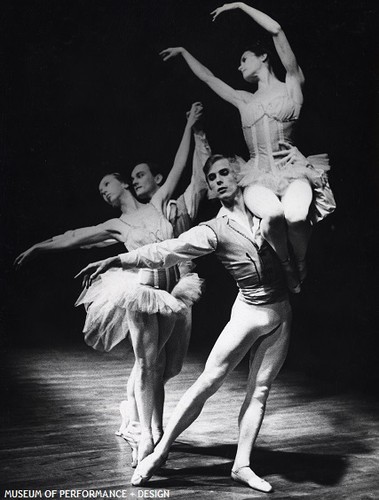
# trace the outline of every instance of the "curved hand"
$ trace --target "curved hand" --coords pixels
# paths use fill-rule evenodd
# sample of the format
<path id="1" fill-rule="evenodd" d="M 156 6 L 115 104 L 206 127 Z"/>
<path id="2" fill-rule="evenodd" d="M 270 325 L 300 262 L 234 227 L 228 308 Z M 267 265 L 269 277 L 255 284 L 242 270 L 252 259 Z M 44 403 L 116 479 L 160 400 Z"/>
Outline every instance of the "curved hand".
<path id="1" fill-rule="evenodd" d="M 121 260 L 117 255 L 116 257 L 112 257 L 104 260 L 95 262 L 90 264 L 80 271 L 75 277 L 75 278 L 83 276 L 82 286 L 88 288 L 97 277 L 101 274 L 105 272 L 109 269 L 113 267 L 121 267 Z"/>
<path id="2" fill-rule="evenodd" d="M 298 149 L 298 148 L 284 141 L 280 141 L 279 144 L 286 149 L 273 153 L 273 157 L 277 160 L 279 160 L 279 164 L 283 167 L 287 167 L 291 164 L 293 164 L 297 161 L 301 160 L 307 164 L 309 163 L 307 159 Z"/>
<path id="3" fill-rule="evenodd" d="M 239 8 L 239 3 L 237 2 L 232 2 L 234 3 L 225 4 L 222 6 L 216 9 L 210 13 L 213 16 L 212 21 L 215 21 L 218 16 L 222 13 L 227 11 L 232 10 Z"/>
<path id="4" fill-rule="evenodd" d="M 184 49 L 183 47 L 176 47 L 172 48 L 168 48 L 163 50 L 158 54 L 162 57 L 163 61 L 166 61 L 183 53 Z"/>
<path id="5" fill-rule="evenodd" d="M 203 104 L 200 102 L 197 102 L 193 103 L 190 110 L 186 113 L 188 125 L 192 127 L 201 119 L 203 112 Z"/>
<path id="6" fill-rule="evenodd" d="M 15 260 L 14 261 L 14 266 L 18 269 L 23 265 L 36 257 L 38 253 L 38 248 L 34 245 L 28 249 L 17 256 Z"/>

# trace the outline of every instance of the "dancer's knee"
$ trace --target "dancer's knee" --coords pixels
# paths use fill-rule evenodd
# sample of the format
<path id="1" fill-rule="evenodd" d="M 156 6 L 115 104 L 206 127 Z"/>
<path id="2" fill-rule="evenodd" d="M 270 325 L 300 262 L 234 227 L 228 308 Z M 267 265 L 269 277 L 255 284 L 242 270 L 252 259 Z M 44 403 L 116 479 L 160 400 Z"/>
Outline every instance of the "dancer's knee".
<path id="1" fill-rule="evenodd" d="M 308 212 L 308 208 L 302 207 L 290 207 L 286 209 L 285 214 L 285 218 L 288 225 L 290 227 L 296 230 L 298 228 L 302 227 L 305 222 L 307 221 Z"/>
<path id="2" fill-rule="evenodd" d="M 215 393 L 221 386 L 225 379 L 228 373 L 226 369 L 222 368 L 215 369 L 205 369 L 199 379 L 200 386 L 202 391 L 209 397 Z"/>
<path id="3" fill-rule="evenodd" d="M 266 229 L 267 230 L 275 229 L 283 223 L 285 219 L 285 216 L 283 208 L 279 205 L 273 207 L 266 211 L 266 212 L 262 218 L 263 220 L 263 225 Z"/>
<path id="4" fill-rule="evenodd" d="M 183 361 L 179 360 L 175 361 L 177 362 L 170 363 L 167 367 L 166 365 L 163 376 L 164 383 L 178 375 L 181 371 L 183 366 Z"/>
<path id="5" fill-rule="evenodd" d="M 155 374 L 157 373 L 159 368 L 158 363 L 156 356 L 144 356 L 140 357 L 136 357 L 136 366 L 139 373 L 145 375 L 149 373 L 153 373 Z"/>
<path id="6" fill-rule="evenodd" d="M 253 399 L 259 402 L 259 404 L 263 407 L 265 406 L 267 401 L 270 389 L 270 385 L 266 384 L 257 384 L 255 388 L 253 395 Z"/>
<path id="7" fill-rule="evenodd" d="M 129 400 L 134 399 L 135 395 L 134 390 L 134 378 L 129 378 L 126 389 L 127 395 L 127 399 Z"/>

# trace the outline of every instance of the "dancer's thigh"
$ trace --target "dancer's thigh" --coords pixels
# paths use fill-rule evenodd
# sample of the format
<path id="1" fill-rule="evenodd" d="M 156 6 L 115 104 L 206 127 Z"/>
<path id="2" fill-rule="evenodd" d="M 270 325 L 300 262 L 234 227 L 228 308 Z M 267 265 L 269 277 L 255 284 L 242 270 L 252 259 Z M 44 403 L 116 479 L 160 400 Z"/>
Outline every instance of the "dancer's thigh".
<path id="1" fill-rule="evenodd" d="M 277 328 L 281 321 L 280 316 L 280 312 L 270 305 L 268 306 L 256 306 L 250 305 L 237 298 L 232 311 L 231 319 L 222 332 L 216 342 L 210 354 L 206 364 L 205 370 L 219 370 L 228 372 L 236 366 L 260 336 L 265 335 Z"/>
<path id="2" fill-rule="evenodd" d="M 245 188 L 243 192 L 244 201 L 249 210 L 259 218 L 263 219 L 269 217 L 283 214 L 283 208 L 279 199 L 274 192 L 264 186 L 256 185 L 252 185 Z"/>
<path id="3" fill-rule="evenodd" d="M 286 218 L 296 220 L 305 220 L 307 216 L 311 202 L 312 202 L 313 194 L 311 186 L 306 179 L 299 179 L 292 182 L 287 189 L 281 200 L 283 205 Z"/>
<path id="4" fill-rule="evenodd" d="M 165 346 L 166 356 L 166 361 L 165 378 L 170 378 L 178 374 L 181 369 L 187 352 L 190 339 L 192 323 L 192 308 L 188 308 L 185 314 L 179 317 L 176 321 L 172 332 Z"/>
<path id="5" fill-rule="evenodd" d="M 143 360 L 148 363 L 156 363 L 158 352 L 159 328 L 157 314 L 152 314 L 142 313 L 134 311 L 128 313 L 128 321 L 131 340 L 136 360 Z"/>
<path id="6" fill-rule="evenodd" d="M 292 316 L 290 306 L 288 302 L 282 302 L 282 320 L 278 328 L 271 333 L 258 339 L 251 352 L 250 361 L 250 366 L 247 389 L 247 394 L 258 399 L 267 395 L 271 385 L 278 374 L 286 358 L 289 342 Z"/>
<path id="7" fill-rule="evenodd" d="M 171 337 L 174 327 L 175 327 L 176 317 L 175 315 L 169 316 L 160 315 L 157 315 L 158 325 L 158 347 L 159 353 L 163 349 Z"/>

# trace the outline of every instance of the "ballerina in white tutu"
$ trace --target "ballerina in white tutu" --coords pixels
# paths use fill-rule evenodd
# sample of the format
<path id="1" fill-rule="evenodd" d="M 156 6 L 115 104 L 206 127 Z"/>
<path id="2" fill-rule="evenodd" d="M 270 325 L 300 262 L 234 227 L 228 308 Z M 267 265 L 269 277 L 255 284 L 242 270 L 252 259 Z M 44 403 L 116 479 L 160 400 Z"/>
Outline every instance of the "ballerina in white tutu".
<path id="1" fill-rule="evenodd" d="M 201 281 L 196 274 L 187 274 L 181 279 L 178 267 L 173 266 L 165 271 L 152 271 L 148 269 L 137 271 L 110 270 L 81 295 L 77 303 L 86 305 L 87 314 L 84 330 L 86 343 L 96 349 L 108 351 L 130 334 L 136 361 L 134 388 L 140 423 L 141 436 L 138 451 L 138 461 L 153 451 L 154 443 L 152 432 L 152 415 L 156 405 L 155 394 L 161 392 L 162 379 L 157 376 L 159 353 L 171 334 L 177 316 L 201 296 Z M 190 145 L 192 127 L 203 113 L 201 103 L 194 103 L 189 114 L 181 143 L 177 152 L 173 166 L 165 182 L 147 204 L 140 203 L 131 192 L 129 184 L 117 173 L 106 175 L 99 184 L 100 193 L 108 203 L 121 209 L 122 217 L 109 220 L 99 225 L 70 231 L 34 245 L 16 258 L 15 263 L 17 267 L 44 253 L 61 251 L 93 245 L 111 243 L 115 240 L 124 243 L 129 251 L 149 243 L 163 241 L 174 236 L 173 227 L 166 217 L 167 206 L 187 161 Z"/>
<path id="2" fill-rule="evenodd" d="M 181 55 L 195 75 L 204 82 L 220 97 L 237 107 L 240 113 L 244 135 L 251 159 L 241 167 L 240 184 L 244 188 L 244 199 L 249 210 L 262 220 L 261 226 L 262 234 L 276 252 L 286 273 L 287 285 L 292 292 L 297 293 L 306 274 L 305 258 L 311 231 L 311 224 L 323 218 L 335 209 L 335 201 L 329 186 L 326 171 L 330 168 L 326 154 L 305 158 L 293 145 L 293 129 L 299 117 L 303 102 L 303 92 L 304 76 L 290 45 L 280 25 L 266 14 L 241 2 L 226 4 L 212 12 L 214 20 L 222 13 L 237 9 L 249 16 L 271 35 L 278 55 L 286 71 L 285 82 L 280 81 L 273 72 L 269 57 L 270 51 L 261 43 L 255 43 L 242 54 L 239 69 L 244 79 L 257 87 L 253 92 L 235 90 L 217 77 L 182 47 L 168 48 L 161 52 L 164 61 Z M 292 248 L 296 270 L 291 263 L 288 242 Z"/>
<path id="3" fill-rule="evenodd" d="M 192 162 L 192 175 L 190 183 L 182 195 L 175 200 L 170 200 L 167 209 L 167 217 L 173 227 L 174 235 L 177 236 L 191 227 L 196 218 L 200 202 L 208 190 L 202 168 L 211 152 L 205 133 L 201 125 L 201 121 L 197 121 L 192 128 L 195 143 Z M 160 374 L 163 384 L 180 373 L 188 348 L 192 326 L 192 307 L 187 307 L 176 319 L 172 332 L 160 354 L 159 360 Z M 135 398 L 134 383 L 135 368 L 133 369 L 127 383 L 127 400 L 123 400 L 120 405 L 121 425 L 115 434 L 127 440 L 132 449 L 132 467 L 137 466 L 137 453 L 140 436 L 140 427 L 138 411 Z M 131 173 L 132 186 L 139 200 L 150 201 L 161 187 L 163 176 L 158 165 L 150 161 L 136 164 Z M 159 441 L 163 434 L 162 419 L 164 400 L 163 385 L 160 385 L 161 392 L 155 394 L 156 400 L 156 410 L 153 415 L 152 424 L 152 432 L 155 444 Z M 189 261 L 178 266 L 181 276 L 193 271 L 195 265 Z"/>

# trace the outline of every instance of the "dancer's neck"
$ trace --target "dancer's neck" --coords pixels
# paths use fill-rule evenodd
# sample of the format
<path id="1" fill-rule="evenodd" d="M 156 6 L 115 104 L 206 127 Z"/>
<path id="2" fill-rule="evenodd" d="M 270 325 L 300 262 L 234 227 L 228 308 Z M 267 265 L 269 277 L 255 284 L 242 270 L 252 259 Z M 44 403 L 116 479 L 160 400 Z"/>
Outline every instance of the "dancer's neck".
<path id="1" fill-rule="evenodd" d="M 141 208 L 144 204 L 138 201 L 132 194 L 129 189 L 126 189 L 123 193 L 120 198 L 120 209 L 123 214 L 129 214 Z"/>

